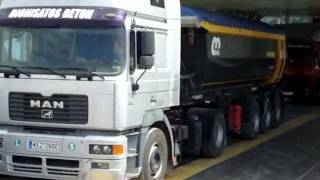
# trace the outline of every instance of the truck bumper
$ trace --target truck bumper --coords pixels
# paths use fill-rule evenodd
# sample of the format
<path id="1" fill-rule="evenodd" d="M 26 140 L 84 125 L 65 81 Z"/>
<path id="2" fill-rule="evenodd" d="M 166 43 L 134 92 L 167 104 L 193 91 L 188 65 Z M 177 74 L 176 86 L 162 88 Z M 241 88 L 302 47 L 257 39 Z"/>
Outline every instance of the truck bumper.
<path id="1" fill-rule="evenodd" d="M 11 132 L 8 130 L 0 130 L 0 174 L 25 177 L 64 180 L 110 180 L 115 179 L 117 180 L 126 179 L 127 155 L 127 146 L 126 148 L 127 140 L 125 136 L 97 136 L 81 135 L 77 136 L 61 135 L 49 135 L 30 133 L 25 133 Z M 89 155 L 89 144 L 95 144 L 110 145 L 119 144 L 124 145 L 124 154 L 116 157 L 111 155 Z M 33 150 L 28 147 L 33 138 L 36 141 L 61 142 L 61 149 L 52 151 L 48 150 Z"/>

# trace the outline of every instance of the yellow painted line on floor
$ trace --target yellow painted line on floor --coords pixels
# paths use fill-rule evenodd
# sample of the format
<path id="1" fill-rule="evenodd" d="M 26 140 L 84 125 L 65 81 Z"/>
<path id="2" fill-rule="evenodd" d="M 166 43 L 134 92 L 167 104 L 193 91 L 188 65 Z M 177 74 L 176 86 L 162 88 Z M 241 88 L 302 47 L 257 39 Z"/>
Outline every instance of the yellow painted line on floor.
<path id="1" fill-rule="evenodd" d="M 266 134 L 259 136 L 259 138 L 255 140 L 249 141 L 241 141 L 226 148 L 222 156 L 214 159 L 199 159 L 192 162 L 183 166 L 174 169 L 166 179 L 169 180 L 182 180 L 193 176 L 208 169 L 209 168 L 225 161 L 241 154 L 257 146 L 277 137 L 287 132 L 303 125 L 315 119 L 316 118 L 320 117 L 320 112 L 315 110 L 315 111 L 309 114 L 298 117 L 292 120 L 290 120 L 282 124 L 279 128 L 271 130 Z"/>

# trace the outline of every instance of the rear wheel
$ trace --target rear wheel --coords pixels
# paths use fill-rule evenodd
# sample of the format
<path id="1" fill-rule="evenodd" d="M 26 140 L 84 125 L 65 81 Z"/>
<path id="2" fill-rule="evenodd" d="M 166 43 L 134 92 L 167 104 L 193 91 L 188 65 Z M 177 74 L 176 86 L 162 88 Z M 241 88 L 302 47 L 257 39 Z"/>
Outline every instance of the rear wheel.
<path id="1" fill-rule="evenodd" d="M 204 138 L 202 146 L 201 153 L 204 157 L 216 157 L 220 156 L 223 152 L 225 145 L 227 137 L 226 136 L 226 124 L 224 116 L 222 113 L 217 113 L 213 115 L 213 117 L 212 121 L 209 121 L 209 128 L 205 135 L 204 133 Z"/>
<path id="2" fill-rule="evenodd" d="M 259 105 L 257 101 L 254 97 L 249 97 L 246 101 L 246 102 L 243 108 L 244 108 L 242 127 L 242 137 L 246 139 L 255 139 L 259 133 L 260 131 L 260 109 Z"/>
<path id="3" fill-rule="evenodd" d="M 266 133 L 270 128 L 271 127 L 272 111 L 272 105 L 270 99 L 267 97 L 266 97 L 263 102 L 263 105 L 261 106 L 263 111 L 262 112 L 261 122 L 260 125 L 260 129 L 262 133 Z"/>
<path id="4" fill-rule="evenodd" d="M 282 121 L 283 111 L 283 107 L 282 100 L 281 96 L 279 92 L 275 93 L 272 97 L 272 117 L 271 124 L 273 128 L 278 128 Z"/>
<path id="5" fill-rule="evenodd" d="M 166 138 L 164 134 L 160 129 L 156 128 L 152 128 L 148 133 L 145 147 L 143 161 L 143 165 L 141 174 L 139 178 L 141 180 L 163 180 L 166 173 L 168 160 L 168 147 Z"/>

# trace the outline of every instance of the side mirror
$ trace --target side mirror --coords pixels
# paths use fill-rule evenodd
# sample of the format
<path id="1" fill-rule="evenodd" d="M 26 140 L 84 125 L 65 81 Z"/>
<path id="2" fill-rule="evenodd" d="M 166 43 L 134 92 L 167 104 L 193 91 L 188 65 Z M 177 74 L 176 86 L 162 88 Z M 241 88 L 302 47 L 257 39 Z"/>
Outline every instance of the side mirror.
<path id="1" fill-rule="evenodd" d="M 152 68 L 154 66 L 155 62 L 155 57 L 154 59 L 155 51 L 155 32 L 149 32 L 143 31 L 145 32 L 138 32 L 137 35 L 137 56 L 138 60 L 137 65 L 138 63 L 138 68 L 143 69 L 145 70 L 137 80 L 133 85 L 132 83 L 132 91 L 138 91 L 140 87 L 138 83 L 139 81 L 147 71 L 147 70 Z"/>
<path id="2" fill-rule="evenodd" d="M 140 56 L 139 61 L 139 68 L 144 69 L 151 69 L 154 65 L 154 57 L 152 56 Z"/>
<path id="3" fill-rule="evenodd" d="M 150 69 L 154 66 L 155 42 L 155 33 L 153 32 L 138 32 L 138 37 L 137 41 L 138 49 L 138 64 L 139 68 L 146 69 Z"/>

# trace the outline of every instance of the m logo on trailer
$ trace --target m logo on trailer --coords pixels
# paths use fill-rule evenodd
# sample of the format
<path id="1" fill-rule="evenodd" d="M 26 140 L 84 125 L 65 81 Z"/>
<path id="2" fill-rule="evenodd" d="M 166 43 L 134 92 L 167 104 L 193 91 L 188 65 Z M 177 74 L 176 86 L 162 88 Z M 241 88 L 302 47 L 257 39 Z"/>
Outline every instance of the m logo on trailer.
<path id="1" fill-rule="evenodd" d="M 221 38 L 219 37 L 213 37 L 212 40 L 211 48 L 211 52 L 213 56 L 220 56 L 221 44 Z"/>

